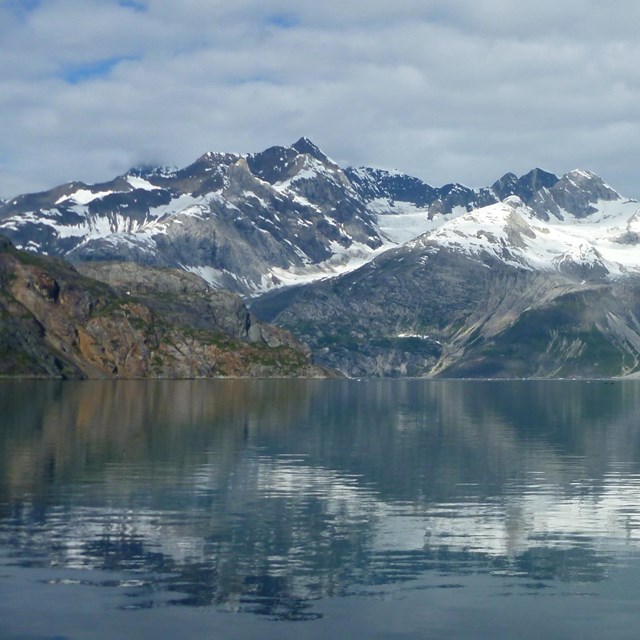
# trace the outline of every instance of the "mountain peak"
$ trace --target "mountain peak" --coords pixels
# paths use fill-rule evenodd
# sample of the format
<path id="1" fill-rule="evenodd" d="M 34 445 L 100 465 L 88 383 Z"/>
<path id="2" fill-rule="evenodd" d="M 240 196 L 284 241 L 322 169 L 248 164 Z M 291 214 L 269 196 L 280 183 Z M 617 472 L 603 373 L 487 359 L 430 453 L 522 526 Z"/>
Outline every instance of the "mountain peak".
<path id="1" fill-rule="evenodd" d="M 503 200 L 512 195 L 517 195 L 526 203 L 531 201 L 537 191 L 545 187 L 549 188 L 558 182 L 558 177 L 553 174 L 538 168 L 534 168 L 522 176 L 518 177 L 513 173 L 508 173 L 493 184 L 491 188 L 498 197 Z"/>
<path id="2" fill-rule="evenodd" d="M 327 155 L 322 152 L 309 138 L 302 137 L 292 145 L 292 148 L 300 153 L 307 154 L 324 163 L 334 164 Z"/>
<path id="3" fill-rule="evenodd" d="M 600 178 L 594 171 L 586 170 L 581 168 L 577 168 L 570 171 L 565 174 L 567 176 L 573 176 L 578 177 L 583 179 L 587 179 Z"/>
<path id="4" fill-rule="evenodd" d="M 559 182 L 563 183 L 563 186 L 576 189 L 589 191 L 594 198 L 605 200 L 613 200 L 621 198 L 620 194 L 610 187 L 599 175 L 592 171 L 581 169 L 575 169 L 566 173 Z"/>
<path id="5" fill-rule="evenodd" d="M 122 177 L 126 178 L 130 176 L 135 177 L 147 178 L 148 177 L 164 177 L 175 174 L 177 167 L 155 165 L 153 164 L 142 164 L 130 168 Z"/>
<path id="6" fill-rule="evenodd" d="M 507 197 L 516 193 L 518 178 L 513 172 L 508 172 L 495 182 L 491 187 L 491 188 L 501 200 Z"/>

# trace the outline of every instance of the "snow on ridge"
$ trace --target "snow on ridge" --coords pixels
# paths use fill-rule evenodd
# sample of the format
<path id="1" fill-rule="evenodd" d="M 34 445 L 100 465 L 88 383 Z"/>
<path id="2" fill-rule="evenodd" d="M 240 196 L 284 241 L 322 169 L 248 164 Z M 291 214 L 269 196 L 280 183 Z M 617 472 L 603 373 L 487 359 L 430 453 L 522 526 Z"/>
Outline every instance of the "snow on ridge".
<path id="1" fill-rule="evenodd" d="M 573 175 L 577 175 L 589 179 L 595 178 L 599 178 L 599 176 L 593 172 L 579 168 L 577 168 L 567 172 L 566 176 Z"/>
<path id="2" fill-rule="evenodd" d="M 294 186 L 296 182 L 315 179 L 319 176 L 323 176 L 329 178 L 334 178 L 335 173 L 335 169 L 326 166 L 326 164 L 315 158 L 307 154 L 303 154 L 302 162 L 300 167 L 296 173 L 291 177 L 285 180 L 279 181 L 272 185 L 273 188 L 282 193 L 288 192 Z"/>
<path id="3" fill-rule="evenodd" d="M 187 272 L 192 273 L 198 276 L 213 288 L 218 289 L 223 288 L 224 278 L 224 274 L 231 275 L 224 270 L 217 269 L 213 267 L 204 265 L 190 265 L 180 264 L 180 267 Z"/>
<path id="4" fill-rule="evenodd" d="M 127 182 L 135 189 L 141 189 L 149 191 L 155 190 L 159 190 L 161 188 L 154 185 L 147 180 L 143 178 L 136 176 L 131 175 L 127 175 L 126 178 Z"/>
<path id="5" fill-rule="evenodd" d="M 560 264 L 569 262 L 577 265 L 588 266 L 592 266 L 596 264 L 602 263 L 602 257 L 595 247 L 587 243 L 581 243 L 570 247 L 561 255 L 554 259 L 554 263 L 560 265 Z"/>
<path id="6" fill-rule="evenodd" d="M 379 198 L 372 201 L 368 206 L 376 215 L 378 227 L 382 238 L 385 244 L 396 245 L 401 245 L 411 241 L 419 236 L 440 226 L 447 220 L 457 217 L 459 211 L 452 214 L 437 214 L 430 219 L 427 208 L 422 208 L 412 203 L 399 201 L 391 202 L 385 198 Z"/>
<path id="7" fill-rule="evenodd" d="M 199 207 L 201 211 L 206 204 L 204 197 L 195 197 L 189 194 L 183 194 L 171 200 L 168 204 L 150 208 L 149 213 L 149 218 L 159 219 L 171 215 L 176 215 L 182 213 L 189 215 L 189 210 Z"/>
<path id="8" fill-rule="evenodd" d="M 304 284 L 308 284 L 315 281 L 329 279 L 355 270 L 374 259 L 378 255 L 384 251 L 389 246 L 384 246 L 377 249 L 371 249 L 368 245 L 354 241 L 348 249 L 333 241 L 330 248 L 333 254 L 328 260 L 320 263 L 313 263 L 309 262 L 303 266 L 291 267 L 287 269 L 276 267 L 269 269 L 268 273 L 263 275 L 261 282 L 251 286 L 251 296 L 257 296 L 274 289 Z"/>
<path id="9" fill-rule="evenodd" d="M 58 205 L 68 201 L 72 201 L 79 205 L 86 205 L 95 200 L 112 194 L 115 192 L 110 190 L 104 191 L 94 192 L 88 189 L 78 189 L 78 190 L 68 195 L 64 195 L 53 204 Z"/>
<path id="10" fill-rule="evenodd" d="M 620 200 L 595 202 L 596 212 L 587 218 L 577 218 L 565 212 L 564 221 L 552 218 L 548 221 L 540 220 L 532 210 L 517 197 L 509 197 L 505 201 L 454 216 L 434 218 L 435 227 L 422 235 L 406 243 L 409 247 L 443 246 L 457 252 L 475 256 L 483 254 L 493 255 L 502 262 L 533 270 L 555 271 L 563 264 L 570 262 L 584 266 L 604 265 L 612 278 L 631 272 L 640 273 L 640 257 L 636 245 L 619 243 L 618 238 L 639 224 L 637 220 L 640 213 L 636 203 Z"/>

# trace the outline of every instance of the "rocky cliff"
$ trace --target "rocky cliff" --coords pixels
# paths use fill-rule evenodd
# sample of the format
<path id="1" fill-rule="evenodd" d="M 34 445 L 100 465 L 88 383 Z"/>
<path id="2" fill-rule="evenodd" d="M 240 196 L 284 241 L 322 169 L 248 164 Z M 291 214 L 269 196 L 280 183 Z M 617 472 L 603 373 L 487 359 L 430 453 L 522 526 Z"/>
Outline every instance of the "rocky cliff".
<path id="1" fill-rule="evenodd" d="M 311 345 L 319 361 L 354 376 L 497 377 L 599 377 L 624 376 L 640 371 L 640 281 L 631 279 L 608 282 L 596 277 L 591 280 L 556 272 L 542 272 L 505 264 L 487 252 L 472 256 L 433 245 L 416 245 L 387 252 L 358 270 L 339 278 L 265 296 L 251 306 L 265 318 L 289 328 Z"/>
<path id="2" fill-rule="evenodd" d="M 103 184 L 68 183 L 43 193 L 22 195 L 0 204 L 0 228 L 20 249 L 72 259 L 80 273 L 67 271 L 14 290 L 5 300 L 4 327 L 20 324 L 24 346 L 43 348 L 55 372 L 73 366 L 85 375 L 195 375 L 292 373 L 296 367 L 265 361 L 267 353 L 307 354 L 289 335 L 255 321 L 229 289 L 247 298 L 255 314 L 294 332 L 310 345 L 318 361 L 352 375 L 575 377 L 632 375 L 640 372 L 640 203 L 622 196 L 593 172 L 577 169 L 560 176 L 536 168 L 519 177 L 509 172 L 488 187 L 474 189 L 454 183 L 435 188 L 417 178 L 382 169 L 340 167 L 304 137 L 293 145 L 246 155 L 207 152 L 185 169 L 137 168 Z M 84 278 L 77 290 L 94 289 L 99 298 L 79 299 L 62 313 L 81 272 Z M 17 282 L 36 276 L 22 268 Z"/>
<path id="3" fill-rule="evenodd" d="M 82 378 L 131 378 L 164 377 L 181 378 L 231 376 L 327 376 L 329 372 L 310 363 L 309 350 L 287 331 L 256 321 L 236 295 L 223 291 L 213 291 L 195 275 L 169 270 L 156 270 L 128 264 L 106 264 L 87 269 L 83 275 L 61 259 L 39 256 L 19 251 L 6 239 L 0 237 L 0 375 Z"/>

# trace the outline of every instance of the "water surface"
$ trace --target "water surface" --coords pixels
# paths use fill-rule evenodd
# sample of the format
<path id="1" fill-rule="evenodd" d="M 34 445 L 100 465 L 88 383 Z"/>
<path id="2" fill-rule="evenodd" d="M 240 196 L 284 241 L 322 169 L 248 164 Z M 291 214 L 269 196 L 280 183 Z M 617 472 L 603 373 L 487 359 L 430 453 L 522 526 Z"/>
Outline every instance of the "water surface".
<path id="1" fill-rule="evenodd" d="M 0 638 L 303 638 L 346 637 L 389 638 L 636 638 L 640 615 L 640 382 L 429 382 L 413 380 L 313 381 L 2 382 L 0 392 Z"/>

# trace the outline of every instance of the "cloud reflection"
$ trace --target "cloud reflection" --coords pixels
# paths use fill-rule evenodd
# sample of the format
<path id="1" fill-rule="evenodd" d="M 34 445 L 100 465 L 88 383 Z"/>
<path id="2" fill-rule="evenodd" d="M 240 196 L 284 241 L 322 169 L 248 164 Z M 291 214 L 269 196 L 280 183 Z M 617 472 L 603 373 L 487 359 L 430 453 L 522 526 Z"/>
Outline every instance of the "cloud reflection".
<path id="1" fill-rule="evenodd" d="M 414 589 L 453 586 L 470 572 L 490 575 L 520 593 L 606 580 L 611 567 L 640 551 L 640 484 L 637 417 L 640 389 L 635 383 L 591 386 L 586 383 L 486 383 L 399 381 L 277 381 L 17 383 L 0 384 L 0 409 L 9 419 L 0 429 L 0 544 L 10 563 L 68 571 L 115 572 L 102 586 L 124 585 L 129 591 L 124 606 L 213 606 L 287 619 L 309 619 L 316 615 L 313 602 L 328 597 L 383 592 L 401 585 Z"/>

